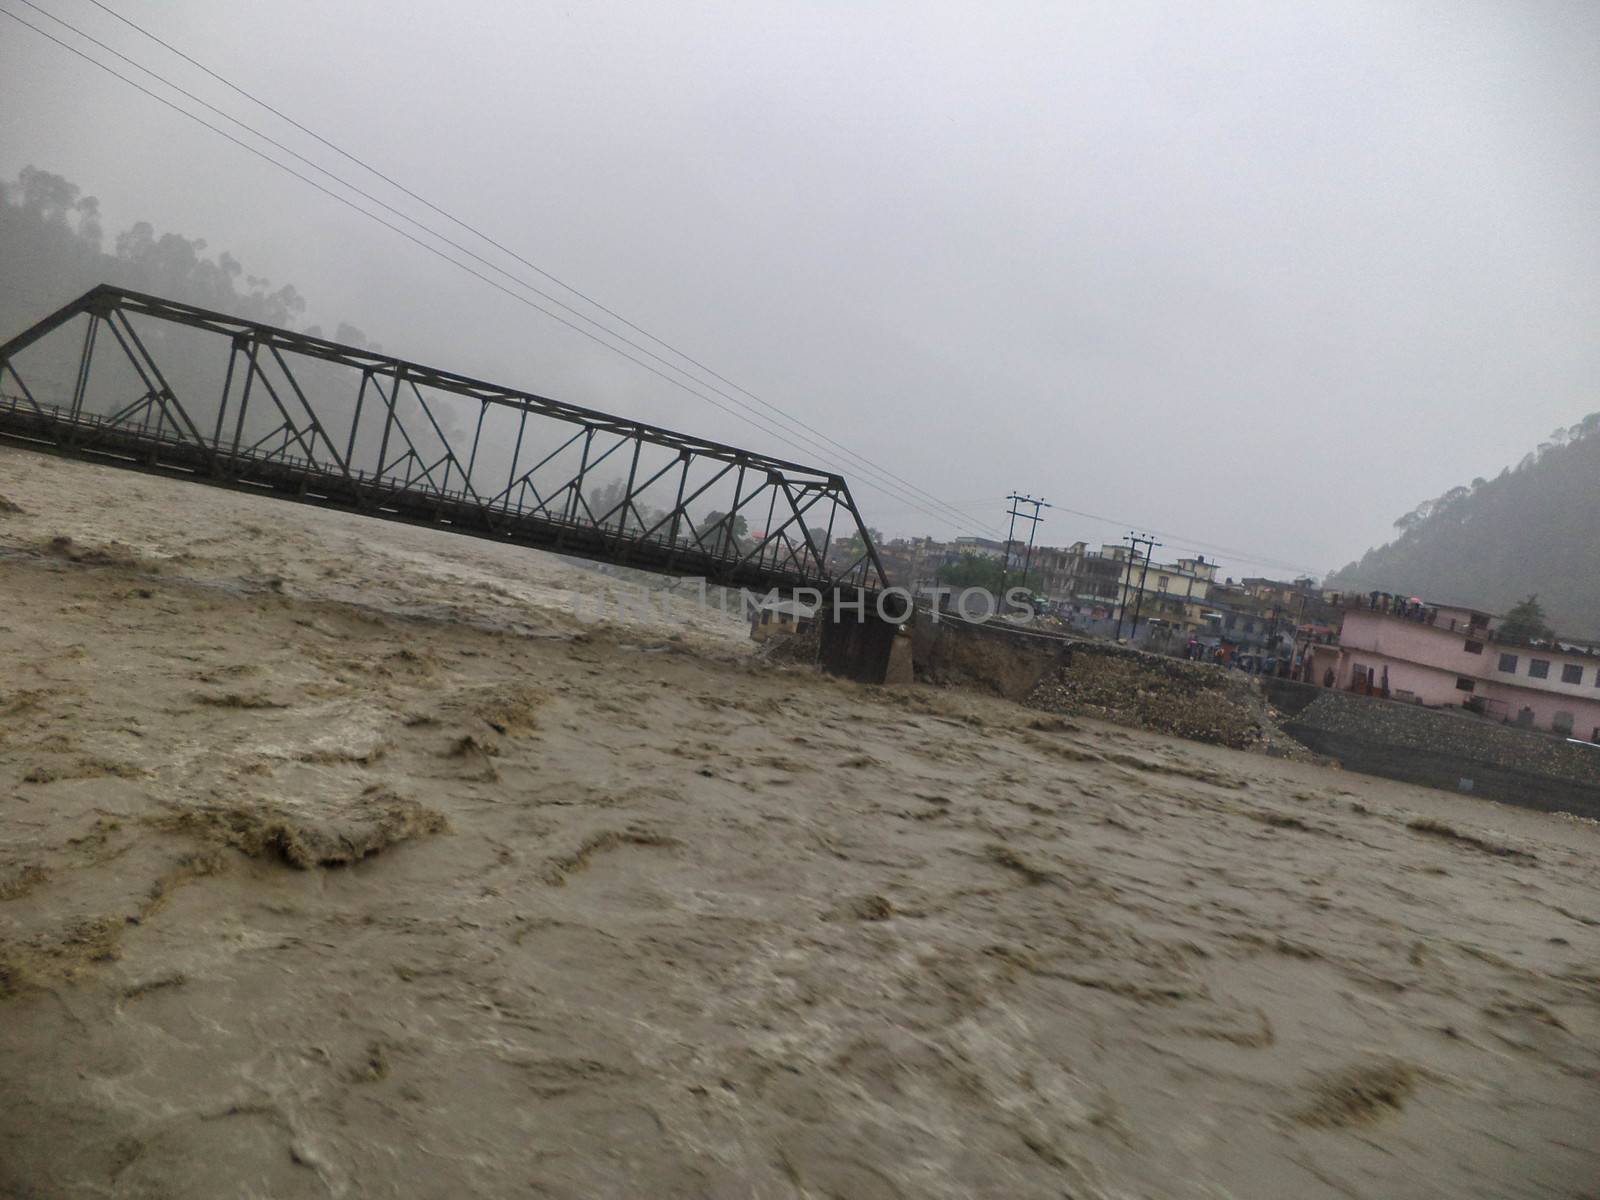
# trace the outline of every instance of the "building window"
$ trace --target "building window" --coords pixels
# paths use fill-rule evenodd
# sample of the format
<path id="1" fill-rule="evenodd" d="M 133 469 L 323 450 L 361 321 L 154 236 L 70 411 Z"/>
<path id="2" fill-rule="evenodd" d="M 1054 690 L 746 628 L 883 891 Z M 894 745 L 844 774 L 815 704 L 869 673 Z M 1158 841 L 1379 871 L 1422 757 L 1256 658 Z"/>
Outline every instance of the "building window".
<path id="1" fill-rule="evenodd" d="M 1484 649 L 1484 644 L 1479 641 L 1467 640 L 1464 646 L 1466 652 L 1473 654 L 1482 654 Z"/>
<path id="2" fill-rule="evenodd" d="M 1565 664 L 1562 668 L 1561 682 L 1568 684 L 1579 684 L 1582 680 L 1583 667 L 1579 664 Z"/>
<path id="3" fill-rule="evenodd" d="M 1455 684 L 1456 689 L 1466 692 L 1472 692 L 1475 688 L 1475 682 L 1469 678 L 1457 677 Z"/>
<path id="4" fill-rule="evenodd" d="M 1559 711 L 1552 716 L 1552 729 L 1555 733 L 1568 737 L 1572 736 L 1574 725 L 1574 716 L 1571 712 Z"/>
<path id="5" fill-rule="evenodd" d="M 1530 659 L 1529 674 L 1531 678 L 1542 679 L 1548 678 L 1550 664 L 1549 660 L 1534 659 Z"/>
<path id="6" fill-rule="evenodd" d="M 1519 656 L 1512 654 L 1508 654 L 1502 653 L 1499 658 L 1498 670 L 1501 672 L 1515 674 L 1517 670 L 1519 662 Z"/>

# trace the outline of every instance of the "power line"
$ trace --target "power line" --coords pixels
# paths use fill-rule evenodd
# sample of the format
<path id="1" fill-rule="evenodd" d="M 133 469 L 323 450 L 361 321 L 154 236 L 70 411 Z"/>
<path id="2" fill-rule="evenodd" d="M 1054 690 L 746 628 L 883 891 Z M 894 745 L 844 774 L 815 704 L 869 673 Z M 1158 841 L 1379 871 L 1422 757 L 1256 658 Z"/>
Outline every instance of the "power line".
<path id="1" fill-rule="evenodd" d="M 731 380 L 698 359 L 647 330 L 513 250 L 475 226 L 459 218 L 232 81 L 99 0 L 90 0 L 95 6 L 222 84 L 432 211 L 705 373 L 760 405 L 791 426 L 804 431 L 940 509 L 949 509 L 939 497 L 853 450 L 747 388 Z M 743 407 L 737 398 L 692 374 L 514 275 L 234 117 L 27 0 L 21 0 L 25 4 L 220 115 L 342 184 L 346 187 L 574 315 L 605 330 L 607 334 Z M 945 520 L 962 515 L 952 510 Z M 828 454 L 813 442 L 815 450 Z"/>
<path id="2" fill-rule="evenodd" d="M 979 509 L 988 510 L 993 504 L 1007 498 L 1001 495 L 995 495 L 976 498 L 971 500 L 950 501 L 942 502 L 946 508 L 952 509 L 958 512 L 969 513 Z M 912 506 L 904 503 L 885 506 L 880 512 L 898 512 L 903 508 Z"/>
<path id="3" fill-rule="evenodd" d="M 575 331 L 680 389 L 747 423 L 776 437 L 786 444 L 801 448 L 786 431 L 772 426 L 754 414 L 737 411 L 722 404 L 685 383 L 668 375 L 618 348 L 592 332 L 577 325 L 522 295 L 515 292 L 441 250 L 326 187 L 231 134 L 169 99 L 154 92 L 107 65 L 6 9 L 0 9 L 0 15 L 8 16 L 41 36 L 74 54 L 162 104 L 291 175 L 356 212 L 380 224 L 454 266 L 472 275 L 521 303 Z M 868 486 L 886 495 L 904 499 L 906 494 L 899 489 L 878 481 L 874 476 L 863 471 L 858 477 Z M 951 518 L 912 501 L 912 505 L 936 520 L 947 520 Z M 140 66 L 140 69 L 186 95 L 190 94 L 156 73 Z M 268 142 L 273 141 L 223 112 L 224 116 Z M 59 22 L 97 45 L 104 45 L 64 22 Z M 434 231 L 419 224 L 420 228 L 448 244 L 455 245 Z M 359 194 L 367 195 L 330 173 L 324 172 Z M 544 295 L 513 276 L 508 276 L 520 285 Z M 616 336 L 614 332 L 597 325 L 607 333 Z M 115 54 L 119 53 L 108 47 L 103 47 Z M 547 296 L 554 303 L 561 303 Z M 383 203 L 371 197 L 375 203 Z M 966 518 L 958 518 L 958 524 Z"/>
<path id="4" fill-rule="evenodd" d="M 168 99 L 153 92 L 101 62 L 8 11 L 0 9 L 6 15 L 142 92 L 277 167 L 362 214 L 374 220 L 455 266 L 473 275 L 515 299 L 585 336 L 688 393 L 741 420 L 775 436 L 789 445 L 801 448 L 789 432 L 772 426 L 763 419 L 734 410 L 713 400 L 698 390 L 642 362 L 586 329 L 579 327 L 557 314 L 515 293 L 448 255 L 374 214 L 266 154 L 257 147 L 253 147 Z M 735 397 L 729 396 L 680 368 L 567 305 L 463 246 L 347 181 L 297 152 L 190 92 L 81 30 L 40 8 L 30 0 L 21 1 L 52 20 L 126 62 L 183 95 L 266 142 L 291 155 L 355 193 L 389 211 L 425 232 L 503 275 L 514 283 L 553 303 L 605 333 L 654 358 L 664 366 L 686 376 L 695 384 L 709 387 L 741 408 L 747 407 Z M 857 467 L 858 477 L 869 486 L 886 495 L 904 497 L 904 492 L 884 482 L 882 477 L 899 478 L 884 470 L 874 468 L 870 461 L 862 459 L 868 466 Z M 948 514 L 938 513 L 912 500 L 912 505 L 936 520 L 949 520 L 955 517 L 958 523 L 965 518 L 953 510 Z M 826 451 L 812 439 L 799 434 L 811 449 L 826 455 Z M 943 507 L 942 502 L 934 497 L 933 502 Z"/>
<path id="5" fill-rule="evenodd" d="M 653 334 L 367 163 L 101 2 L 90 0 L 96 7 L 421 204 L 673 354 L 752 399 L 790 425 L 813 435 L 864 466 L 856 468 L 866 485 L 936 520 L 955 520 L 998 535 L 998 530 L 829 437 Z M 5 15 L 157 101 L 520 302 L 695 397 L 799 449 L 797 435 L 815 451 L 826 453 L 814 438 L 775 427 L 754 414 L 733 409 L 621 349 L 605 339 L 503 285 L 310 178 L 9 11 L 0 9 Z M 743 409 L 743 402 L 542 290 L 207 101 L 29 0 L 20 2 L 346 188 L 565 311 Z M 1309 567 L 1157 529 L 1166 536 L 1263 566 L 1315 574 Z M 1062 506 L 1062 511 L 1107 524 L 1126 524 L 1111 518 Z M 936 513 L 902 488 L 943 510 Z"/>
<path id="6" fill-rule="evenodd" d="M 1258 565 L 1294 571 L 1313 576 L 1318 575 L 1317 571 L 1304 565 L 1285 561 L 1253 552 L 1211 543 L 1169 530 L 1156 529 L 1145 526 L 1151 532 L 1190 545 Z M 1087 519 L 1113 525 L 1129 526 L 1138 524 L 1057 505 L 1064 512 Z"/>
<path id="7" fill-rule="evenodd" d="M 1251 564 L 1315 576 L 1320 572 L 1303 564 L 1289 562 L 1267 555 L 1212 543 L 1169 530 L 1151 529 L 1152 532 L 1203 550 L 1242 560 Z M 1049 506 L 1078 517 L 1111 525 L 1129 526 L 1141 523 L 1123 521 L 1053 503 Z M 1003 500 L 1009 500 L 1010 496 L 987 496 L 971 501 L 970 507 L 985 506 Z M 952 506 L 964 511 L 969 505 L 968 501 L 953 502 Z M 888 511 L 897 511 L 899 506 Z"/>

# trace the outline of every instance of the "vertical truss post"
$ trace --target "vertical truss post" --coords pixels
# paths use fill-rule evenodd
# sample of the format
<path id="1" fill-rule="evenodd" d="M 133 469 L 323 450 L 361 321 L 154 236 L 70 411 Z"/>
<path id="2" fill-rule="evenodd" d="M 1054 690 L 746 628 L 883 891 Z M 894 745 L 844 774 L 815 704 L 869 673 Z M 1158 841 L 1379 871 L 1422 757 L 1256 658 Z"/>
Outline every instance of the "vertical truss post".
<path id="1" fill-rule="evenodd" d="M 684 493 L 688 479 L 691 457 L 687 451 L 679 450 L 682 469 L 678 482 L 668 535 L 669 546 L 676 548 L 679 538 L 680 523 L 683 515 Z"/>
<path id="2" fill-rule="evenodd" d="M 251 337 L 246 355 L 246 375 L 235 423 L 231 454 L 235 462 L 234 470 L 237 474 L 237 459 L 250 397 L 257 371 L 257 358 L 259 346 L 259 338 Z"/>
<path id="3" fill-rule="evenodd" d="M 216 421 L 212 439 L 213 445 L 220 446 L 236 363 L 239 353 L 240 339 L 236 337 L 230 340 L 229 356 L 220 396 Z"/>
<path id="4" fill-rule="evenodd" d="M 508 509 L 513 508 L 514 502 L 511 492 L 516 478 L 516 471 L 519 460 L 528 415 L 525 409 L 520 415 L 517 435 L 509 468 L 505 494 L 505 504 Z M 520 508 L 520 504 L 516 503 L 515 507 Z"/>
<path id="5" fill-rule="evenodd" d="M 375 480 L 375 488 L 381 486 L 383 473 L 387 465 L 387 449 L 395 415 L 395 407 L 398 401 L 405 365 L 397 364 L 391 394 L 385 398 L 385 421 L 377 461 Z M 374 384 L 379 395 L 383 397 L 383 390 L 375 379 Z"/>
<path id="6" fill-rule="evenodd" d="M 595 430 L 591 428 L 585 432 L 578 471 L 570 485 L 570 489 L 566 502 L 566 519 L 570 522 L 577 520 L 577 508 L 582 499 L 582 486 L 588 467 L 588 462 Z"/>
<path id="7" fill-rule="evenodd" d="M 766 520 L 763 535 L 765 543 L 762 550 L 763 559 L 771 545 L 770 539 L 772 534 L 778 490 L 776 486 L 777 475 L 769 472 L 768 485 L 771 490 L 769 502 L 769 514 Z M 772 561 L 776 561 L 775 552 Z"/>
<path id="8" fill-rule="evenodd" d="M 100 318 L 97 313 L 90 311 L 88 315 L 88 323 L 80 356 L 79 368 L 76 379 L 70 409 L 72 418 L 76 420 L 81 416 L 90 377 L 94 347 Z"/>
<path id="9" fill-rule="evenodd" d="M 472 480 L 474 476 L 476 460 L 484 422 L 489 405 L 487 401 L 480 401 L 480 408 L 466 471 L 467 486 L 475 490 Z"/>
<path id="10" fill-rule="evenodd" d="M 352 417 L 346 453 L 346 462 L 353 462 L 355 445 L 366 391 L 369 385 L 376 387 L 371 367 L 362 370 L 360 383 Z"/>
<path id="11" fill-rule="evenodd" d="M 735 538 L 736 518 L 742 503 L 741 496 L 746 469 L 745 462 L 741 459 L 737 472 L 733 503 L 728 513 L 723 520 L 724 530 L 717 540 L 718 553 L 725 557 L 736 552 L 737 546 Z"/>
<path id="12" fill-rule="evenodd" d="M 832 494 L 833 501 L 829 511 L 829 520 L 826 532 L 826 539 L 824 548 L 823 573 L 827 573 L 827 555 L 832 554 L 833 540 L 833 533 L 838 512 L 838 501 L 837 494 Z"/>
<path id="13" fill-rule="evenodd" d="M 618 527 L 618 541 L 626 534 L 630 508 L 637 512 L 633 499 L 633 495 L 639 459 L 643 443 L 635 438 L 627 479 L 624 488 Z"/>

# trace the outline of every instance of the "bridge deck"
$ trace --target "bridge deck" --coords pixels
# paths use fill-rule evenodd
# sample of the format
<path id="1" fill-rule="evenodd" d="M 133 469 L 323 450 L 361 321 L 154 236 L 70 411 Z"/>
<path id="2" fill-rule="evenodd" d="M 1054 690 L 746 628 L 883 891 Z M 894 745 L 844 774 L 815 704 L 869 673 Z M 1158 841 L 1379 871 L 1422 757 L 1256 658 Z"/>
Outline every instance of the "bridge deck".
<path id="1" fill-rule="evenodd" d="M 504 502 L 488 506 L 465 491 L 413 487 L 401 476 L 376 477 L 359 470 L 346 475 L 290 455 L 240 451 L 177 437 L 168 432 L 109 424 L 94 414 L 73 414 L 47 405 L 36 407 L 16 397 L 0 397 L 0 442 L 37 450 L 234 490 L 258 493 L 388 520 L 427 526 L 561 554 L 673 575 L 706 579 L 709 584 L 763 591 L 831 587 L 833 581 L 757 559 L 741 562 L 742 553 L 715 554 L 702 549 L 690 538 L 643 537 L 601 528 L 588 521 L 530 513 Z"/>

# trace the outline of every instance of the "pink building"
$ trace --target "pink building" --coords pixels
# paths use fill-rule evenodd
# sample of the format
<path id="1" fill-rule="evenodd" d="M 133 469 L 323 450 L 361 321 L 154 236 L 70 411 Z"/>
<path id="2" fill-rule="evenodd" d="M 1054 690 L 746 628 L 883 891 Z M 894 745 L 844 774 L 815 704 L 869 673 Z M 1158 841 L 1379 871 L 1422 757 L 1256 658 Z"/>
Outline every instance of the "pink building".
<path id="1" fill-rule="evenodd" d="M 1534 643 L 1499 639 L 1488 614 L 1468 609 L 1412 603 L 1392 603 L 1373 608 L 1364 598 L 1344 612 L 1334 686 L 1419 702 L 1430 707 L 1464 706 L 1495 719 L 1600 742 L 1600 649 L 1563 640 Z"/>

